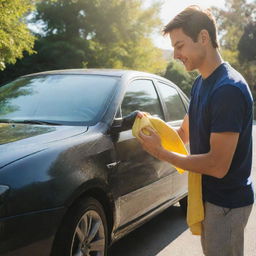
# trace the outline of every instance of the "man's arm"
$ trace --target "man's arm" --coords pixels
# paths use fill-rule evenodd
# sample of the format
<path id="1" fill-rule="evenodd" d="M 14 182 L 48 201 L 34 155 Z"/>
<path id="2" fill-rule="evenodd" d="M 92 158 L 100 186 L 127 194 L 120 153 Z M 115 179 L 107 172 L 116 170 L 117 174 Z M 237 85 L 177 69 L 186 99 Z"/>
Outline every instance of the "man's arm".
<path id="1" fill-rule="evenodd" d="M 210 108 L 211 118 L 210 128 L 211 134 L 209 140 L 210 147 L 208 152 L 202 154 L 198 154 L 186 156 L 167 151 L 162 146 L 160 137 L 149 126 L 148 130 L 152 133 L 148 137 L 140 131 L 140 141 L 144 149 L 157 158 L 169 162 L 173 165 L 189 171 L 208 175 L 219 178 L 223 178 L 227 173 L 229 169 L 238 143 L 239 135 L 242 130 L 244 118 L 245 115 L 249 109 L 244 96 L 241 90 L 235 86 L 227 84 L 222 86 L 216 90 L 214 94 L 212 95 L 209 107 Z M 182 137 L 183 132 L 179 133 Z M 201 138 L 192 138 L 195 140 Z"/>
<path id="2" fill-rule="evenodd" d="M 188 114 L 186 114 L 184 118 L 181 126 L 179 127 L 181 128 L 176 129 L 177 132 L 185 145 L 186 144 L 189 142 L 189 121 Z"/>
<path id="3" fill-rule="evenodd" d="M 142 138 L 141 143 L 144 149 L 151 154 L 157 158 L 161 160 L 166 161 L 172 164 L 185 170 L 208 175 L 218 178 L 223 178 L 227 173 L 230 167 L 237 144 L 239 137 L 239 133 L 229 132 L 215 133 L 211 133 L 210 140 L 210 150 L 208 153 L 195 155 L 190 155 L 186 156 L 165 150 L 161 145 L 161 141 L 159 136 L 154 132 L 154 130 L 149 127 L 147 128 L 152 134 L 148 136 L 141 132 L 140 137 Z"/>

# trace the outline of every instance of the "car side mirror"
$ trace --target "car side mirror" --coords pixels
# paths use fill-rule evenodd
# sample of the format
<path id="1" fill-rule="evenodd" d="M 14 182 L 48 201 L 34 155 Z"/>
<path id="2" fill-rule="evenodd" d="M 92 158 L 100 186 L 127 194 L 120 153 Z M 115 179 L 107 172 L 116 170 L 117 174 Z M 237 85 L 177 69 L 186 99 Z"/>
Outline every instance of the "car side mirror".
<path id="1" fill-rule="evenodd" d="M 117 117 L 119 118 L 114 118 L 113 122 L 111 126 L 108 131 L 108 132 L 111 137 L 113 141 L 113 142 L 117 142 L 119 139 L 120 133 L 122 130 L 122 128 L 123 118 Z"/>
<path id="2" fill-rule="evenodd" d="M 131 112 L 130 114 L 123 117 L 121 117 L 115 118 L 110 129 L 112 133 L 124 131 L 132 129 L 133 124 L 136 118 L 138 111 L 138 110 Z"/>
<path id="3" fill-rule="evenodd" d="M 110 129 L 112 133 L 113 132 L 121 132 L 122 130 L 123 118 L 119 117 L 118 118 L 114 118 L 113 122 Z"/>

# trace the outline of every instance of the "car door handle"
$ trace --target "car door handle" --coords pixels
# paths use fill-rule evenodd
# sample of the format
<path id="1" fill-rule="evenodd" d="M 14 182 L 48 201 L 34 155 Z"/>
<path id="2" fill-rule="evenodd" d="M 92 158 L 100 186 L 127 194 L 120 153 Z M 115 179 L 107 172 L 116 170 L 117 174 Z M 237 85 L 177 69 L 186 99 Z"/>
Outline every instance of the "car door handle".
<path id="1" fill-rule="evenodd" d="M 120 163 L 120 161 L 116 161 L 118 162 L 113 162 L 106 165 L 108 169 L 111 169 L 119 165 Z"/>

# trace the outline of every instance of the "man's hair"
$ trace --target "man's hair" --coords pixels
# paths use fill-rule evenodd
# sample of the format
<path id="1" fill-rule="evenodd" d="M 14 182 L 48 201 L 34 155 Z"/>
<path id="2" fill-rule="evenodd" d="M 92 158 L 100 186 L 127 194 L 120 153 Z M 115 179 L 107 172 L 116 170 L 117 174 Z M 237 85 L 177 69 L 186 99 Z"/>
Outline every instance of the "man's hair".
<path id="1" fill-rule="evenodd" d="M 214 17 L 210 11 L 209 9 L 203 10 L 198 6 L 196 5 L 191 5 L 185 9 L 176 16 L 164 27 L 163 31 L 164 35 L 169 34 L 172 30 L 176 29 L 181 28 L 186 35 L 192 38 L 193 41 L 196 42 L 198 38 L 200 31 L 204 29 L 208 31 L 211 41 L 212 45 L 214 48 L 218 48 L 219 46 L 217 39 L 217 33 L 216 22 Z"/>

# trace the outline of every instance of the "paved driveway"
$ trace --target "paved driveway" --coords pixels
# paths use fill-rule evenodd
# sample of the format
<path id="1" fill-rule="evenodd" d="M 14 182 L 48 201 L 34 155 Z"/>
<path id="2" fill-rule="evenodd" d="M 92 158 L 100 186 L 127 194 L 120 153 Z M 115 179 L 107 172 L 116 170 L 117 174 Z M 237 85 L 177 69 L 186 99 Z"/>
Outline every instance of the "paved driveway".
<path id="1" fill-rule="evenodd" d="M 113 246 L 110 252 L 110 256 L 202 256 L 203 254 L 201 248 L 199 236 L 192 236 L 187 226 L 185 217 L 178 206 L 172 206 L 164 212 L 156 217 L 146 224 L 119 241 L 115 244 Z M 256 232 L 256 206 L 255 204 L 246 229 L 245 238 L 245 256 L 256 256 L 256 244 L 255 240 Z M 254 125 L 253 138 L 254 143 L 253 174 L 253 180 L 256 192 L 256 125 Z"/>

